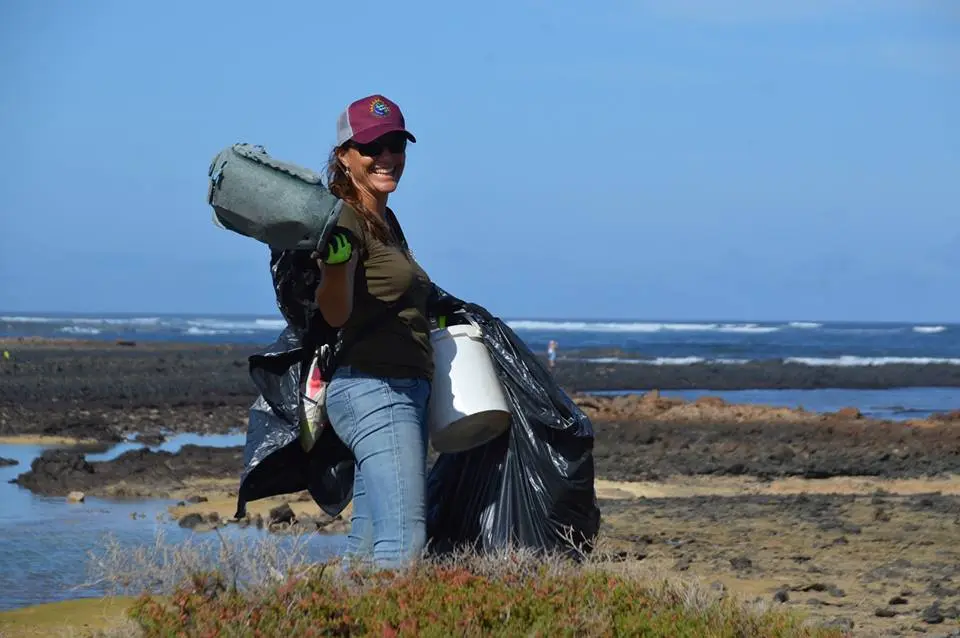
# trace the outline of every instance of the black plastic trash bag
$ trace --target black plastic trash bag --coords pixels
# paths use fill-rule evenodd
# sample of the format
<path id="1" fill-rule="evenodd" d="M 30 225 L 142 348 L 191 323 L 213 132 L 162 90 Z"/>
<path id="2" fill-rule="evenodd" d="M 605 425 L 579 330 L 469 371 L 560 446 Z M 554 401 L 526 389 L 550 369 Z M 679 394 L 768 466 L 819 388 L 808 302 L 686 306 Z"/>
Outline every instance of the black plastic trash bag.
<path id="1" fill-rule="evenodd" d="M 263 352 L 250 357 L 250 375 L 261 393 L 250 409 L 244 457 L 245 466 L 241 478 L 236 519 L 245 516 L 247 502 L 271 496 L 308 490 L 315 502 L 330 516 L 337 516 L 351 500 L 355 463 L 353 455 L 330 428 L 325 428 L 309 453 L 304 451 L 299 439 L 301 414 L 299 385 L 303 372 L 303 360 L 313 351 L 303 347 L 294 330 L 287 328 L 278 340 Z"/>
<path id="2" fill-rule="evenodd" d="M 428 537 L 433 550 L 441 553 L 461 546 L 486 551 L 510 547 L 579 552 L 591 550 L 600 525 L 600 512 L 595 498 L 593 451 L 594 432 L 591 422 L 559 387 L 543 364 L 507 325 L 476 304 L 465 304 L 461 316 L 454 315 L 448 323 L 461 323 L 470 319 L 479 326 L 511 409 L 511 429 L 490 443 L 464 452 L 440 455 L 428 476 Z"/>
<path id="3" fill-rule="evenodd" d="M 512 410 L 511 429 L 490 443 L 462 453 L 440 455 L 428 476 L 428 538 L 432 551 L 443 552 L 467 546 L 486 551 L 509 547 L 544 549 L 568 549 L 571 542 L 581 550 L 590 551 L 599 527 L 600 515 L 594 492 L 593 433 L 592 423 L 560 389 L 546 368 L 508 326 L 476 304 L 467 304 L 435 287 L 429 306 L 431 317 L 446 316 L 449 325 L 472 321 L 480 327 Z M 246 502 L 305 489 L 328 515 L 338 515 L 352 498 L 355 460 L 331 428 L 325 428 L 309 454 L 299 444 L 301 381 L 312 355 L 321 344 L 334 342 L 337 332 L 324 323 L 312 301 L 316 282 L 310 258 L 295 251 L 273 252 L 271 266 L 278 304 L 289 325 L 273 345 L 250 358 L 250 375 L 261 394 L 251 408 L 245 451 L 245 466 L 239 490 L 237 518 L 244 516 Z"/>
<path id="4" fill-rule="evenodd" d="M 250 409 L 236 518 L 245 516 L 247 502 L 273 496 L 308 490 L 316 503 L 330 516 L 338 515 L 351 500 L 355 462 L 352 454 L 330 428 L 326 428 L 308 454 L 299 443 L 301 411 L 300 384 L 311 357 L 320 345 L 335 338 L 336 331 L 325 323 L 312 300 L 319 278 L 316 263 L 308 251 L 272 251 L 270 267 L 278 305 L 288 325 L 273 344 L 249 358 L 250 377 L 260 393 Z"/>

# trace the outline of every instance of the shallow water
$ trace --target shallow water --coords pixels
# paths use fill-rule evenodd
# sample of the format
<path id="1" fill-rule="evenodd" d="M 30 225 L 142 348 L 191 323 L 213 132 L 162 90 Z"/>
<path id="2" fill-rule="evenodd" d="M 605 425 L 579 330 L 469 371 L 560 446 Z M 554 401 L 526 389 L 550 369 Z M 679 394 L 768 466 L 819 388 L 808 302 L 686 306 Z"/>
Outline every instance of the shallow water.
<path id="1" fill-rule="evenodd" d="M 720 397 L 731 403 L 760 404 L 780 407 L 797 408 L 801 407 L 812 412 L 833 412 L 845 407 L 856 407 L 866 416 L 879 419 L 900 420 L 923 418 L 960 409 L 960 389 L 956 388 L 919 388 L 868 389 L 844 389 L 830 388 L 809 390 L 779 389 L 736 390 L 732 391 L 697 390 L 661 390 L 661 396 L 692 400 L 704 396 Z M 591 395 L 613 396 L 636 393 L 627 391 L 590 392 Z"/>
<path id="2" fill-rule="evenodd" d="M 115 445 L 105 452 L 99 453 L 89 453 L 84 456 L 89 462 L 106 461 L 112 460 L 129 451 L 145 448 L 155 451 L 162 451 L 175 452 L 185 445 L 197 445 L 211 447 L 231 447 L 244 445 L 246 435 L 237 433 L 225 434 L 197 434 L 187 433 L 174 435 L 157 445 L 147 445 L 131 440 L 137 435 L 131 435 L 129 441 Z"/>
<path id="3" fill-rule="evenodd" d="M 9 481 L 29 469 L 31 461 L 50 446 L 28 445 L 0 445 L 0 456 L 20 461 L 19 465 L 0 468 L 0 610 L 66 599 L 100 595 L 100 588 L 81 586 L 89 580 L 88 567 L 90 553 L 101 549 L 109 536 L 126 546 L 152 545 L 161 530 L 166 544 L 176 544 L 192 538 L 209 538 L 211 534 L 197 533 L 181 528 L 169 516 L 166 509 L 176 501 L 166 499 L 118 500 L 88 497 L 84 503 L 68 504 L 64 498 L 37 496 Z M 206 436 L 179 435 L 153 448 L 174 451 L 186 443 L 227 446 L 243 444 L 243 435 Z M 310 542 L 309 556 L 321 560 L 342 552 L 343 536 L 317 535 Z M 244 540 L 267 536 L 269 531 L 229 526 L 221 530 L 226 538 Z M 88 454 L 90 461 L 115 457 L 124 451 L 145 446 L 125 442 L 102 454 Z"/>

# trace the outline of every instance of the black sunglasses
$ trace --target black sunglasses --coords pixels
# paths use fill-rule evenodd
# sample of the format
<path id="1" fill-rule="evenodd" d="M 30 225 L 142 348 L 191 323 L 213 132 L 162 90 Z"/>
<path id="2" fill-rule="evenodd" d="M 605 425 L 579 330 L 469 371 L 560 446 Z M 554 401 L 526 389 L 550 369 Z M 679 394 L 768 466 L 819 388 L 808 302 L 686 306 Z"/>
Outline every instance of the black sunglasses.
<path id="1" fill-rule="evenodd" d="M 399 154 L 405 152 L 408 140 L 406 136 L 402 134 L 387 134 L 371 142 L 363 144 L 351 141 L 350 145 L 357 150 L 361 155 L 369 157 L 377 157 L 383 153 L 384 149 L 388 149 L 393 154 Z"/>

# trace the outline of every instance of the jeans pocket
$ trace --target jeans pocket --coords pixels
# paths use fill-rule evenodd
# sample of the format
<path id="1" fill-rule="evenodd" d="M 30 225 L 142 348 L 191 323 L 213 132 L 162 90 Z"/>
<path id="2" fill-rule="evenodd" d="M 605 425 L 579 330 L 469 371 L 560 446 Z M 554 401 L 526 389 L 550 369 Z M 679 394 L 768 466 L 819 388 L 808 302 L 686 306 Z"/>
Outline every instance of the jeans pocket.
<path id="1" fill-rule="evenodd" d="M 396 391 L 412 390 L 416 388 L 424 382 L 422 379 L 414 377 L 412 378 L 389 378 L 385 380 L 392 389 Z"/>

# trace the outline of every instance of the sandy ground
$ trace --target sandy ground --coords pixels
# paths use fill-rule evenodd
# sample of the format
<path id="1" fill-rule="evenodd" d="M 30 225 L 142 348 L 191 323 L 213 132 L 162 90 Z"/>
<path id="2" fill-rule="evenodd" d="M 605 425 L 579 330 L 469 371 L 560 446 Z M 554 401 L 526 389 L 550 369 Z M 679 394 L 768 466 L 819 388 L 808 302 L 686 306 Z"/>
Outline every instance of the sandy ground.
<path id="1" fill-rule="evenodd" d="M 876 479 L 857 477 L 837 477 L 817 480 L 794 478 L 766 481 L 749 477 L 692 477 L 663 481 L 615 481 L 598 479 L 595 483 L 598 498 L 602 500 L 616 500 L 640 498 L 682 498 L 704 496 L 779 495 L 815 494 L 826 495 L 868 495 L 879 492 L 895 495 L 911 495 L 937 493 L 951 495 L 960 495 L 960 474 L 934 478 L 910 479 Z"/>
<path id="2" fill-rule="evenodd" d="M 933 480 L 902 480 L 834 479 L 827 484 L 796 479 L 759 484 L 754 479 L 702 479 L 640 483 L 601 481 L 597 485 L 603 513 L 602 537 L 632 555 L 636 568 L 658 573 L 684 574 L 747 599 L 798 608 L 813 619 L 853 627 L 855 636 L 920 635 L 943 636 L 960 629 L 960 501 L 960 478 L 954 476 Z"/>
<path id="3" fill-rule="evenodd" d="M 104 598 L 73 600 L 33 606 L 21 609 L 0 612 L 0 638 L 78 638 L 94 631 L 111 630 L 114 637 L 137 635 L 123 630 L 128 627 L 132 630 L 131 623 L 125 619 L 124 612 L 134 599 L 129 597 Z"/>
<path id="4" fill-rule="evenodd" d="M 233 524 L 237 505 L 236 491 L 237 479 L 213 479 L 211 480 L 192 480 L 185 486 L 171 492 L 170 496 L 179 500 L 178 504 L 169 508 L 170 515 L 179 520 L 191 514 L 199 514 L 208 520 L 220 519 L 220 524 Z M 323 531 L 329 533 L 342 533 L 346 528 L 346 522 L 349 518 L 351 510 L 349 504 L 337 520 L 340 524 L 330 525 L 333 521 L 319 508 L 306 491 L 294 494 L 272 497 L 247 503 L 247 520 L 254 523 L 258 517 L 268 524 L 271 510 L 286 505 L 291 509 L 298 520 L 313 520 L 325 522 Z"/>

